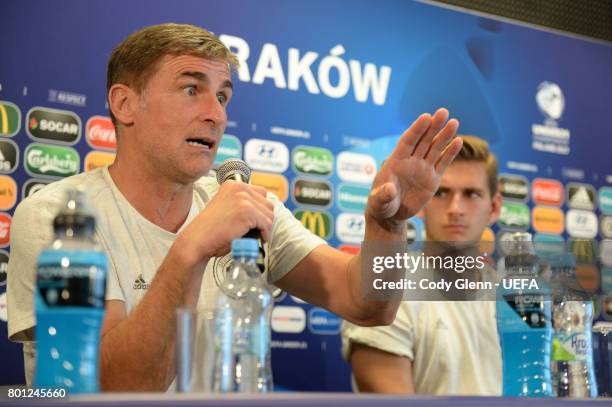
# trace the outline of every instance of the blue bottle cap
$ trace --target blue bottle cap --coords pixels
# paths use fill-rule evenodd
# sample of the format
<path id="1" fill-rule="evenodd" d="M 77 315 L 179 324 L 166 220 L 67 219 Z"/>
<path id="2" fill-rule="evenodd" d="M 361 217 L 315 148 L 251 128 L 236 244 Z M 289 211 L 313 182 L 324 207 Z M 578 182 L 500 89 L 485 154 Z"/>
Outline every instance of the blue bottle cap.
<path id="1" fill-rule="evenodd" d="M 233 239 L 231 247 L 232 257 L 242 257 L 257 258 L 259 251 L 259 247 L 258 243 L 256 239 L 249 238 Z"/>

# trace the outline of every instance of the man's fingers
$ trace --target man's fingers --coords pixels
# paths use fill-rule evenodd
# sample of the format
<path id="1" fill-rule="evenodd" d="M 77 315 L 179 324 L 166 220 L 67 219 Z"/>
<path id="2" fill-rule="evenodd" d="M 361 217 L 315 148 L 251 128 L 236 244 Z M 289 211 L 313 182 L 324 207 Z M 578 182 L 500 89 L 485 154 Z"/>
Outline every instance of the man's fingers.
<path id="1" fill-rule="evenodd" d="M 425 113 L 420 115 L 402 135 L 397 145 L 391 154 L 391 157 L 398 159 L 406 158 L 412 155 L 416 146 L 423 135 L 425 134 L 431 123 L 431 114 Z"/>
<path id="2" fill-rule="evenodd" d="M 441 154 L 452 140 L 455 136 L 459 126 L 459 122 L 455 119 L 450 119 L 447 123 L 445 127 L 435 136 L 429 150 L 425 156 L 425 160 L 432 165 L 438 162 Z"/>
<path id="3" fill-rule="evenodd" d="M 445 148 L 435 166 L 435 169 L 438 174 L 442 174 L 448 166 L 455 158 L 462 148 L 463 142 L 461 138 L 457 137 Z"/>
<path id="4" fill-rule="evenodd" d="M 397 194 L 397 189 L 392 182 L 387 182 L 373 190 L 371 195 L 370 209 L 373 214 L 378 215 L 384 218 L 388 217 L 393 214 L 393 209 L 391 206 Z"/>
<path id="5" fill-rule="evenodd" d="M 448 120 L 449 114 L 448 110 L 444 108 L 439 108 L 435 113 L 431 121 L 431 125 L 424 135 L 420 140 L 417 145 L 414 151 L 413 156 L 418 157 L 423 157 L 426 155 L 430 148 L 432 141 L 436 135 L 440 132 L 447 120 Z"/>

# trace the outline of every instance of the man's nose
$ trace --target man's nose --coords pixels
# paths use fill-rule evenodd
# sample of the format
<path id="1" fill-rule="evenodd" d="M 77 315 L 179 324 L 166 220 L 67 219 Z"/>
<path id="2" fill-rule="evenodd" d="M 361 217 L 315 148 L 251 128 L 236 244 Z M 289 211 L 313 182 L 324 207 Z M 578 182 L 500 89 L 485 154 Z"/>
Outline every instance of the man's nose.
<path id="1" fill-rule="evenodd" d="M 200 119 L 204 122 L 208 122 L 214 126 L 224 126 L 227 120 L 227 115 L 225 107 L 218 101 L 217 95 L 211 92 L 207 96 L 203 102 L 202 107 L 200 113 Z"/>
<path id="2" fill-rule="evenodd" d="M 457 216 L 462 216 L 464 213 L 464 200 L 461 193 L 456 193 L 451 196 L 451 198 L 448 209 L 449 214 L 451 214 Z"/>

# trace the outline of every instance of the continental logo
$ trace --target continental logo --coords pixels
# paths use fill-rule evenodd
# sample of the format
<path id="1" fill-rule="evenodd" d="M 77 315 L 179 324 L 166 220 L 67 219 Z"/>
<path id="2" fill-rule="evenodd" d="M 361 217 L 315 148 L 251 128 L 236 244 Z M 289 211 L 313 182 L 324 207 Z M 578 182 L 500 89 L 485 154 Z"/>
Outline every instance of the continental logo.
<path id="1" fill-rule="evenodd" d="M 495 250 L 495 235 L 493 231 L 489 226 L 483 232 L 480 239 L 480 251 L 483 253 L 493 253 Z"/>
<path id="2" fill-rule="evenodd" d="M 10 230 L 12 219 L 10 215 L 6 213 L 0 213 L 0 247 L 8 247 L 10 240 Z"/>
<path id="3" fill-rule="evenodd" d="M 331 205 L 332 199 L 332 187 L 328 182 L 302 179 L 297 179 L 293 185 L 293 198 L 297 204 L 319 206 L 327 207 Z"/>
<path id="4" fill-rule="evenodd" d="M 17 168 L 19 159 L 19 147 L 14 141 L 6 139 L 0 139 L 0 173 L 12 173 Z"/>
<path id="5" fill-rule="evenodd" d="M 305 210 L 295 210 L 294 215 L 309 231 L 324 239 L 328 239 L 332 233 L 332 221 L 330 215 L 324 212 Z"/>
<path id="6" fill-rule="evenodd" d="M 328 176 L 332 174 L 334 161 L 331 151 L 323 148 L 303 146 L 298 146 L 292 150 L 292 161 L 294 169 L 298 172 L 305 174 L 313 175 Z"/>
<path id="7" fill-rule="evenodd" d="M 0 101 L 0 136 L 11 137 L 15 135 L 19 132 L 21 123 L 21 112 L 17 105 L 7 101 Z"/>
<path id="8" fill-rule="evenodd" d="M 114 162 L 115 158 L 115 153 L 109 153 L 96 151 L 92 151 L 87 154 L 85 160 L 84 167 L 84 171 L 90 171 L 102 167 L 106 167 L 110 165 Z"/>
<path id="9" fill-rule="evenodd" d="M 45 142 L 49 141 L 54 142 L 71 145 L 76 144 L 79 140 L 81 136 L 81 121 L 79 117 L 76 113 L 70 111 L 38 107 L 34 107 L 28 111 L 26 120 L 27 124 L 26 130 L 28 135 L 36 141 L 41 141 Z"/>
<path id="10" fill-rule="evenodd" d="M 37 192 L 50 183 L 50 181 L 46 180 L 29 179 L 25 183 L 22 188 L 22 200 L 32 195 Z"/>
<path id="11" fill-rule="evenodd" d="M 109 117 L 101 116 L 93 116 L 86 122 L 86 142 L 93 148 L 116 150 L 117 143 L 115 127 Z"/>
<path id="12" fill-rule="evenodd" d="M 9 257 L 9 253 L 8 252 L 4 250 L 0 250 L 0 287 L 5 285 L 6 283 Z"/>
<path id="13" fill-rule="evenodd" d="M 523 203 L 503 201 L 500 216 L 497 223 L 503 228 L 508 228 L 527 229 L 529 226 L 530 217 L 529 208 Z"/>
<path id="14" fill-rule="evenodd" d="M 289 189 L 288 182 L 287 178 L 281 175 L 257 172 L 252 172 L 251 177 L 251 184 L 263 187 L 269 192 L 276 195 L 280 201 L 285 202 L 288 198 L 288 193 Z"/>
<path id="15" fill-rule="evenodd" d="M 220 165 L 224 161 L 228 159 L 242 159 L 242 145 L 239 139 L 235 136 L 227 134 L 224 134 L 221 139 L 214 162 L 215 167 Z"/>
<path id="16" fill-rule="evenodd" d="M 344 151 L 339 154 L 336 161 L 336 168 L 339 178 L 343 181 L 369 184 L 373 181 L 376 174 L 376 163 L 374 158 L 369 155 Z"/>
<path id="17" fill-rule="evenodd" d="M 551 179 L 547 179 L 537 178 L 532 183 L 532 195 L 534 203 L 539 205 L 560 206 L 563 204 L 564 198 L 564 190 L 563 185 L 559 181 Z"/>
<path id="18" fill-rule="evenodd" d="M 33 176 L 65 177 L 78 174 L 80 166 L 80 159 L 76 150 L 70 147 L 65 147 L 45 145 L 36 143 L 32 143 L 26 148 L 25 155 L 25 167 L 27 172 Z"/>
<path id="19" fill-rule="evenodd" d="M 564 230 L 564 213 L 558 208 L 554 207 L 536 206 L 532 212 L 532 225 L 535 231 L 539 233 L 550 234 L 561 234 Z"/>
<path id="20" fill-rule="evenodd" d="M 586 184 L 570 183 L 567 188 L 568 200 L 568 205 L 570 208 L 590 210 L 595 210 L 596 206 L 596 192 L 593 186 Z"/>
<path id="21" fill-rule="evenodd" d="M 499 179 L 500 191 L 502 197 L 526 201 L 528 197 L 529 193 L 529 184 L 527 178 L 520 176 L 516 175 L 502 174 Z"/>
<path id="22" fill-rule="evenodd" d="M 8 176 L 0 175 L 0 210 L 8 210 L 12 208 L 15 204 L 17 199 L 17 185 L 14 179 Z"/>

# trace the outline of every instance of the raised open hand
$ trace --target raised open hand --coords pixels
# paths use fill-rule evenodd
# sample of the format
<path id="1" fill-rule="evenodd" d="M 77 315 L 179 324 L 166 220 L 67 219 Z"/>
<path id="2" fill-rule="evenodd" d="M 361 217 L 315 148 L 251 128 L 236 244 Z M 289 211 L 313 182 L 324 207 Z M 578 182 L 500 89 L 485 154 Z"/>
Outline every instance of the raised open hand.
<path id="1" fill-rule="evenodd" d="M 461 149 L 462 143 L 461 138 L 454 138 L 459 125 L 456 119 L 448 120 L 449 114 L 446 109 L 441 108 L 432 116 L 426 113 L 418 117 L 404 133 L 390 156 L 385 160 L 373 183 L 366 209 L 366 221 L 374 220 L 385 229 L 390 230 L 416 214 L 432 197 L 439 186 L 443 172 L 452 161 Z"/>

